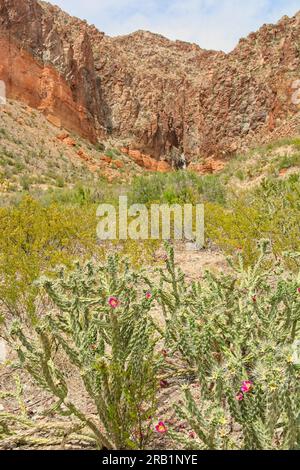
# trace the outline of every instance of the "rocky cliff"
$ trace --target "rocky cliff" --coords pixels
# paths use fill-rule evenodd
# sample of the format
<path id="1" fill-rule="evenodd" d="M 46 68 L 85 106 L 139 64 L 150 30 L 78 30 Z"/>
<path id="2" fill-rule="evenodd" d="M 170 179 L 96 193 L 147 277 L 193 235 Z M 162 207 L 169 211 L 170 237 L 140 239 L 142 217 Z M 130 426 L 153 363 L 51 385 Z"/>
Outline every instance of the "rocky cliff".
<path id="1" fill-rule="evenodd" d="M 8 96 L 22 101 L 45 112 L 51 122 L 74 131 L 94 141 L 106 134 L 101 102 L 100 89 L 97 85 L 98 79 L 95 68 L 90 38 L 83 28 L 74 38 L 69 35 L 65 24 L 57 19 L 56 9 L 41 4 L 34 0 L 0 0 L 0 40 L 1 52 L 0 67 L 0 79 L 5 80 Z"/>
<path id="2" fill-rule="evenodd" d="M 203 50 L 198 45 L 175 41 L 144 31 L 113 38 L 107 36 L 85 22 L 70 16 L 50 4 L 33 0 L 0 0 L 0 79 L 5 80 L 9 95 L 42 110 L 53 123 L 77 132 L 94 141 L 109 135 L 129 140 L 133 148 L 157 158 L 168 156 L 177 161 L 183 152 L 189 162 L 201 157 L 221 159 L 251 145 L 300 132 L 300 99 L 296 96 L 300 78 L 300 12 L 292 18 L 285 17 L 275 25 L 264 25 L 259 31 L 240 41 L 235 50 L 228 54 L 221 52 Z"/>

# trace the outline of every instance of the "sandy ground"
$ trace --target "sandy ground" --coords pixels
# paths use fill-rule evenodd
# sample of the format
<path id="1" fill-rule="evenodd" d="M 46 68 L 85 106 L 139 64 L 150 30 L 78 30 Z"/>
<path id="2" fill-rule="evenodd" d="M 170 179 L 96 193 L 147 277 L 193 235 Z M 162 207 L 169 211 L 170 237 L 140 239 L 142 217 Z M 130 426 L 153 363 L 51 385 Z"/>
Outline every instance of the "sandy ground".
<path id="1" fill-rule="evenodd" d="M 186 245 L 181 245 L 176 249 L 175 253 L 175 257 L 176 265 L 180 267 L 185 274 L 187 281 L 199 281 L 203 276 L 207 270 L 215 272 L 223 272 L 226 270 L 227 266 L 226 260 L 223 254 L 219 251 L 211 249 L 205 250 L 195 251 L 188 249 Z"/>

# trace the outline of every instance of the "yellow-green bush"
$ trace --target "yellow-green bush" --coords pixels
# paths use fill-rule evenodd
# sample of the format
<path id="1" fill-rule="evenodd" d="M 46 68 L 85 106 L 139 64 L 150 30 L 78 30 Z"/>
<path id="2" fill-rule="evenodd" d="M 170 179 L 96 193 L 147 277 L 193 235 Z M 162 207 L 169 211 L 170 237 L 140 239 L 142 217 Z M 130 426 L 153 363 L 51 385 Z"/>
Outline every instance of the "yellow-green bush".
<path id="1" fill-rule="evenodd" d="M 17 304 L 32 303 L 34 296 L 33 281 L 41 274 L 61 263 L 68 265 L 76 258 L 102 257 L 107 250 L 117 251 L 124 255 L 128 255 L 136 266 L 152 260 L 153 253 L 159 245 L 160 241 L 114 241 L 109 244 L 99 243 L 96 236 L 97 219 L 96 214 L 97 205 L 101 202 L 109 202 L 117 205 L 121 188 L 102 185 L 97 188 L 78 188 L 47 194 L 37 199 L 27 195 L 14 205 L 0 208 L 0 299 L 10 308 L 16 308 Z M 263 238 L 271 242 L 273 252 L 278 256 L 284 251 L 300 251 L 299 235 L 300 231 L 300 178 L 296 174 L 285 180 L 266 179 L 259 187 L 233 195 L 228 189 L 224 199 L 219 197 L 225 189 L 214 180 L 205 180 L 190 174 L 185 175 L 181 172 L 174 176 L 162 175 L 136 180 L 129 194 L 129 202 L 143 203 L 160 202 L 178 203 L 206 201 L 205 214 L 206 224 L 205 228 L 206 240 L 212 242 L 229 254 L 242 248 L 245 261 L 251 264 L 257 255 L 257 241 Z M 216 199 L 212 196 L 216 187 Z M 174 194 L 170 192 L 173 184 Z M 201 199 L 195 201 L 196 195 Z"/>
<path id="2" fill-rule="evenodd" d="M 19 302 L 31 302 L 34 294 L 32 283 L 40 274 L 61 263 L 68 265 L 71 260 L 81 255 L 89 257 L 96 252 L 96 224 L 94 208 L 85 206 L 84 210 L 74 206 L 67 206 L 63 208 L 54 203 L 46 207 L 27 195 L 18 206 L 0 208 L 0 298 L 10 308 L 16 308 Z"/>
<path id="3" fill-rule="evenodd" d="M 212 203 L 206 203 L 206 237 L 231 254 L 235 250 L 242 249 L 246 260 L 249 264 L 257 257 L 257 241 L 262 238 L 267 239 L 271 242 L 273 252 L 278 255 L 285 251 L 300 251 L 300 240 L 299 236 L 300 230 L 300 177 L 294 175 L 287 180 L 266 180 L 257 188 L 237 195 L 231 198 L 231 202 L 225 207 Z"/>
<path id="4" fill-rule="evenodd" d="M 0 301 L 9 310 L 27 309 L 32 310 L 35 296 L 35 289 L 31 283 L 42 274 L 47 273 L 60 263 L 69 266 L 76 259 L 86 259 L 92 257 L 98 259 L 102 259 L 107 250 L 117 251 L 129 257 L 134 265 L 140 265 L 142 261 L 150 260 L 158 243 L 150 241 L 142 242 L 129 240 L 120 242 L 116 240 L 109 245 L 100 243 L 97 239 L 96 230 L 98 220 L 96 214 L 97 204 L 90 201 L 52 202 L 46 205 L 30 196 L 25 196 L 17 205 L 0 208 Z"/>

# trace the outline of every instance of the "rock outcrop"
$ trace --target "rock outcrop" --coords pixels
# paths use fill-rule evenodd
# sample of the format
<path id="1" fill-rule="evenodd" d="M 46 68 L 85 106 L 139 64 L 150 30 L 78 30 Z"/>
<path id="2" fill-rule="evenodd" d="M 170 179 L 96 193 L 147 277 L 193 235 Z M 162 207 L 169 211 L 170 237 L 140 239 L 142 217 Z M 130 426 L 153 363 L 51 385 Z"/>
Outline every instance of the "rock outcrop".
<path id="1" fill-rule="evenodd" d="M 9 95 L 42 110 L 54 124 L 76 132 L 94 141 L 107 135 L 131 141 L 130 148 L 136 150 L 143 165 L 166 171 L 174 148 L 185 155 L 187 162 L 196 162 L 198 157 L 208 158 L 210 168 L 220 167 L 222 159 L 255 144 L 298 133 L 300 129 L 300 75 L 300 12 L 292 18 L 284 17 L 275 25 L 265 25 L 258 31 L 241 40 L 232 53 L 202 50 L 198 45 L 172 40 L 142 30 L 126 36 L 111 38 L 85 22 L 70 16 L 50 4 L 33 0 L 0 0 L 0 79 L 5 80 Z M 160 164 L 153 163 L 152 159 L 163 160 Z"/>
<path id="2" fill-rule="evenodd" d="M 127 155 L 137 164 L 141 167 L 146 169 L 150 171 L 164 173 L 171 171 L 172 169 L 171 165 L 167 162 L 162 160 L 157 160 L 149 155 L 145 154 L 138 150 L 133 150 L 128 147 L 124 147 L 120 149 L 122 153 Z"/>
<path id="3" fill-rule="evenodd" d="M 73 40 L 66 36 L 65 26 L 56 19 L 56 9 L 49 5 L 46 9 L 35 0 L 0 0 L 0 45 L 1 49 L 0 70 L 0 79 L 5 81 L 8 96 L 21 101 L 44 112 L 53 124 L 72 130 L 93 141 L 106 135 L 105 125 L 102 112 L 102 104 L 95 69 L 92 49 L 89 35 L 83 30 L 78 32 Z"/>

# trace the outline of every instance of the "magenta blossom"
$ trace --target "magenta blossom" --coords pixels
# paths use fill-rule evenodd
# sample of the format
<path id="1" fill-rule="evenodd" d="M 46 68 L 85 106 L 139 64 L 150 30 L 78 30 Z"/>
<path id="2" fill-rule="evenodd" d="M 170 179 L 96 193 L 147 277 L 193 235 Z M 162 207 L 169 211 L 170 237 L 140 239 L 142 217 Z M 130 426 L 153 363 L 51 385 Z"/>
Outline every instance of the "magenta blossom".
<path id="1" fill-rule="evenodd" d="M 244 394 L 241 392 L 236 395 L 236 400 L 238 401 L 242 401 L 244 398 Z"/>
<path id="2" fill-rule="evenodd" d="M 167 428 L 164 422 L 160 421 L 155 427 L 156 431 L 161 434 L 165 434 L 167 432 Z"/>
<path id="3" fill-rule="evenodd" d="M 169 384 L 168 381 L 164 380 L 161 380 L 160 383 L 160 388 L 168 388 Z"/>
<path id="4" fill-rule="evenodd" d="M 242 385 L 241 390 L 242 393 L 246 393 L 250 392 L 253 386 L 253 382 L 251 381 L 243 381 Z"/>
<path id="5" fill-rule="evenodd" d="M 118 298 L 116 297 L 110 297 L 108 301 L 109 306 L 114 309 L 116 309 L 120 304 L 120 302 Z"/>
<path id="6" fill-rule="evenodd" d="M 149 291 L 147 291 L 145 295 L 145 296 L 147 300 L 151 300 L 152 296 L 152 293 Z"/>

